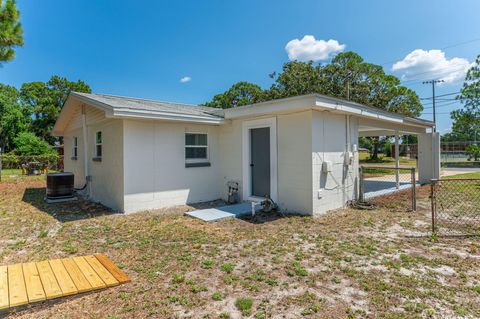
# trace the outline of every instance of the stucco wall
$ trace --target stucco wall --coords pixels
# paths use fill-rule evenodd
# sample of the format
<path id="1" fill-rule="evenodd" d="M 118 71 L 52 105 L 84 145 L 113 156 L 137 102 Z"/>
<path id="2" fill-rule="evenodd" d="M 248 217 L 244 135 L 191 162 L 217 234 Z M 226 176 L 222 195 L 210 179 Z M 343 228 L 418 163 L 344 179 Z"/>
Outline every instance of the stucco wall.
<path id="1" fill-rule="evenodd" d="M 298 113 L 280 114 L 261 117 L 231 120 L 219 127 L 220 137 L 219 144 L 222 157 L 220 168 L 222 198 L 227 199 L 227 181 L 235 181 L 239 183 L 239 198 L 243 201 L 243 176 L 242 149 L 243 141 L 242 137 L 243 123 L 248 121 L 275 117 L 277 129 L 277 177 L 278 203 L 282 210 L 293 213 L 310 214 L 312 210 L 311 189 L 311 123 L 311 110 Z"/>
<path id="2" fill-rule="evenodd" d="M 329 210 L 343 207 L 347 201 L 355 198 L 356 191 L 358 186 L 358 152 L 353 152 L 354 145 L 358 145 L 358 120 L 354 117 L 350 117 L 350 150 L 354 157 L 351 166 L 345 166 L 345 159 L 347 139 L 347 128 L 346 124 L 347 118 L 345 115 L 340 115 L 327 112 L 313 111 L 312 126 L 312 163 L 313 189 L 312 193 L 313 197 L 313 214 L 322 214 Z M 328 173 L 322 172 L 322 163 L 329 160 L 332 164 L 332 171 Z"/>
<path id="3" fill-rule="evenodd" d="M 115 210 L 123 211 L 123 125 L 121 120 L 107 120 L 103 112 L 93 107 L 87 105 L 86 108 L 88 167 L 88 174 L 84 172 L 84 147 L 81 113 L 81 108 L 76 112 L 67 127 L 64 136 L 65 157 L 64 162 L 64 170 L 67 172 L 73 172 L 75 176 L 75 187 L 79 188 L 85 185 L 85 176 L 88 175 L 92 177 L 88 187 L 82 192 L 93 200 L 101 203 Z M 102 144 L 103 154 L 101 163 L 93 161 L 95 143 L 95 131 L 102 131 Z M 78 155 L 76 160 L 72 159 L 73 136 L 78 138 Z"/>
<path id="4" fill-rule="evenodd" d="M 278 168 L 278 203 L 281 209 L 286 212 L 304 214 L 311 214 L 312 210 L 312 202 L 311 198 L 312 190 L 312 159 L 311 155 L 312 135 L 312 111 L 305 111 L 305 112 L 282 115 L 278 115 L 277 120 Z"/>
<path id="5" fill-rule="evenodd" d="M 129 212 L 166 207 L 213 200 L 222 197 L 220 171 L 220 163 L 218 127 L 211 125 L 197 125 L 155 121 L 143 121 L 125 120 L 124 125 L 124 158 L 125 212 Z M 208 133 L 208 143 L 210 167 L 185 167 L 185 132 Z"/>

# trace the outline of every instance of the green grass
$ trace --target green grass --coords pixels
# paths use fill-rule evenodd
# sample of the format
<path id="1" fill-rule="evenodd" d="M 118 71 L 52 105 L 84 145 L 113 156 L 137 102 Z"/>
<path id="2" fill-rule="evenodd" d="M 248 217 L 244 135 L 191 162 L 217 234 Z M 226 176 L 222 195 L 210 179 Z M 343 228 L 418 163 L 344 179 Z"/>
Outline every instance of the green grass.
<path id="1" fill-rule="evenodd" d="M 13 182 L 20 181 L 39 180 L 43 180 L 47 179 L 45 174 L 37 175 L 22 175 L 22 170 L 20 169 L 2 169 L 1 172 L 1 182 Z M 56 172 L 52 170 L 48 172 Z"/>
<path id="2" fill-rule="evenodd" d="M 474 172 L 472 173 L 468 173 L 460 174 L 449 176 L 444 177 L 444 179 L 448 179 L 465 178 L 479 178 L 480 180 L 480 172 Z"/>

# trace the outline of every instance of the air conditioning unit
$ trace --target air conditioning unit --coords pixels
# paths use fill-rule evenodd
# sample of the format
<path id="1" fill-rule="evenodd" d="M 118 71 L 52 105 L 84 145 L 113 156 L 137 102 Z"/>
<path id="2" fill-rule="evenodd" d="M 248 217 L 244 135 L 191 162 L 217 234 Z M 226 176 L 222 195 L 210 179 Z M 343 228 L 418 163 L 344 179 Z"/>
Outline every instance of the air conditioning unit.
<path id="1" fill-rule="evenodd" d="M 51 173 L 47 174 L 46 200 L 48 203 L 61 202 L 71 200 L 75 200 L 76 198 L 74 195 L 74 174 L 67 172 L 61 172 L 57 173 Z"/>

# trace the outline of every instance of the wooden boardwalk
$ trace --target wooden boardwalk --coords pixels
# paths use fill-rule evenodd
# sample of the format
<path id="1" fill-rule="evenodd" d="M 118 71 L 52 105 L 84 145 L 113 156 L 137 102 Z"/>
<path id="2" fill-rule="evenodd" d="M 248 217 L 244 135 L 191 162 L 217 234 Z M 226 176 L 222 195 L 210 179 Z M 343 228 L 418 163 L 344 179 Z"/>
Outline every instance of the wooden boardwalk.
<path id="1" fill-rule="evenodd" d="M 108 257 L 102 254 L 91 255 L 86 256 L 10 265 L 6 266 L 0 266 L 0 310 L 46 300 L 114 286 L 125 283 L 130 282 L 129 278 L 126 274 L 110 261 Z"/>

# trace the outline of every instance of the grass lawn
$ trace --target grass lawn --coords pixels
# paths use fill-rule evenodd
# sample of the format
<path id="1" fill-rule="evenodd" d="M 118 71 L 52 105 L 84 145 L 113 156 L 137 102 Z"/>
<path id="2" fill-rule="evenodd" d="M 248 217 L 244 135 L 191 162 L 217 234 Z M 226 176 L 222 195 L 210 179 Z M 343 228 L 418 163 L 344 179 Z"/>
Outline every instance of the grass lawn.
<path id="1" fill-rule="evenodd" d="M 466 173 L 462 174 L 454 175 L 443 177 L 445 179 L 465 178 L 479 178 L 480 180 L 480 172 L 474 172 L 470 173 Z"/>
<path id="2" fill-rule="evenodd" d="M 429 235 L 428 191 L 420 192 L 419 211 L 414 213 L 381 210 L 367 211 L 348 209 L 332 212 L 320 218 L 302 217 L 273 218 L 263 223 L 237 219 L 206 223 L 182 216 L 183 212 L 192 208 L 188 206 L 128 215 L 114 214 L 101 206 L 83 201 L 52 205 L 43 203 L 44 182 L 39 179 L 0 183 L 0 264 L 5 264 L 104 252 L 132 278 L 132 283 L 101 291 L 45 303 L 9 315 L 13 318 L 304 318 L 480 318 L 480 241 L 478 237 L 432 239 Z"/>
<path id="3" fill-rule="evenodd" d="M 21 181 L 40 180 L 45 180 L 46 176 L 43 174 L 35 176 L 33 176 L 23 175 L 21 169 L 2 169 L 1 172 L 1 176 L 2 182 L 17 182 Z M 51 171 L 49 172 L 53 172 L 55 171 Z"/>

